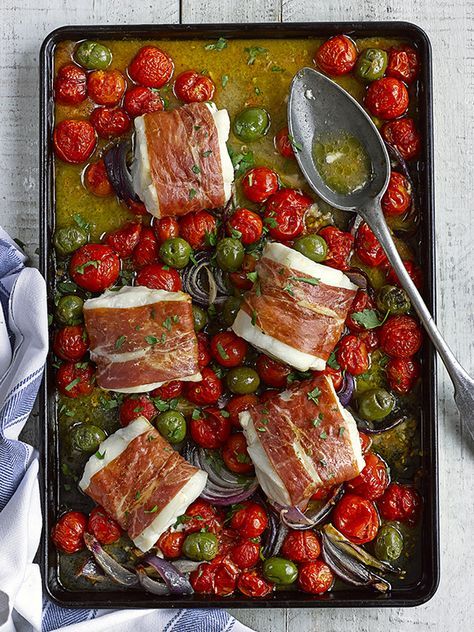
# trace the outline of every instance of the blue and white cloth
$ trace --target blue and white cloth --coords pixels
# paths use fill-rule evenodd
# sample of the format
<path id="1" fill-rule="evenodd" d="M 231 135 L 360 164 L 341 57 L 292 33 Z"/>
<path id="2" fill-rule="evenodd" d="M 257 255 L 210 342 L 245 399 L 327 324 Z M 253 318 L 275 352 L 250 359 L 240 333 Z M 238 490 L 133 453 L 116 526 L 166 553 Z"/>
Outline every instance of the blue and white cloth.
<path id="1" fill-rule="evenodd" d="M 42 521 L 38 476 L 38 453 L 31 447 L 17 439 L 31 412 L 40 384 L 48 347 L 47 303 L 45 282 L 37 270 L 25 266 L 26 258 L 0 226 L 0 509 L 0 632 L 48 632 L 59 629 L 71 632 L 129 632 L 135 629 L 144 632 L 252 632 L 223 610 L 91 610 L 63 608 L 43 598 L 39 566 L 33 562 L 40 540 Z"/>

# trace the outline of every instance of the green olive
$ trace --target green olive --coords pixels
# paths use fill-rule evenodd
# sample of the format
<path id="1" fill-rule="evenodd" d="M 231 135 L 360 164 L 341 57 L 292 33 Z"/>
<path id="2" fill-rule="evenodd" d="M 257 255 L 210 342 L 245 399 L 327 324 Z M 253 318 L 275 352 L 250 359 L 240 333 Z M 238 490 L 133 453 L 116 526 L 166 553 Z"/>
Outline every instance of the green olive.
<path id="1" fill-rule="evenodd" d="M 201 308 L 193 304 L 192 307 L 193 318 L 194 326 L 194 330 L 197 332 L 201 331 L 205 327 L 208 322 L 208 316 L 206 312 Z"/>
<path id="2" fill-rule="evenodd" d="M 60 298 L 56 307 L 56 318 L 58 322 L 64 325 L 76 325 L 82 322 L 83 308 L 83 299 L 75 295 L 65 295 Z"/>
<path id="3" fill-rule="evenodd" d="M 384 285 L 379 290 L 376 297 L 376 301 L 378 309 L 383 312 L 389 312 L 392 314 L 399 315 L 408 313 L 411 308 L 411 302 L 405 290 L 401 287 L 390 285 Z"/>
<path id="4" fill-rule="evenodd" d="M 222 311 L 222 318 L 224 323 L 227 327 L 231 327 L 235 319 L 240 308 L 241 298 L 230 296 L 226 300 L 223 306 Z"/>
<path id="5" fill-rule="evenodd" d="M 384 389 L 380 388 L 374 388 L 363 393 L 358 400 L 358 409 L 361 416 L 367 420 L 376 421 L 382 421 L 391 412 L 395 404 L 395 399 L 393 395 Z"/>
<path id="6" fill-rule="evenodd" d="M 268 113 L 265 109 L 256 107 L 248 107 L 238 113 L 234 119 L 233 128 L 234 134 L 241 140 L 247 142 L 255 141 L 262 137 L 267 133 L 270 126 L 270 117 Z"/>
<path id="7" fill-rule="evenodd" d="M 316 262 L 321 262 L 326 259 L 328 250 L 326 241 L 318 235 L 314 234 L 309 234 L 297 239 L 294 243 L 293 248 L 308 258 Z"/>
<path id="8" fill-rule="evenodd" d="M 168 440 L 172 445 L 183 441 L 186 435 L 186 422 L 182 413 L 175 410 L 171 410 L 161 413 L 156 420 L 156 426 L 161 435 Z"/>
<path id="9" fill-rule="evenodd" d="M 388 58 L 386 51 L 374 48 L 369 48 L 363 51 L 362 51 L 358 58 L 355 71 L 357 76 L 365 82 L 370 82 L 380 78 L 384 75 L 387 66 Z"/>
<path id="10" fill-rule="evenodd" d="M 263 562 L 263 573 L 266 579 L 278 585 L 288 585 L 293 583 L 297 580 L 298 572 L 296 565 L 292 562 L 282 557 L 272 557 Z"/>
<path id="11" fill-rule="evenodd" d="M 164 241 L 160 248 L 159 254 L 164 263 L 173 268 L 181 269 L 185 267 L 189 262 L 192 250 L 188 242 L 180 237 L 170 238 Z"/>
<path id="12" fill-rule="evenodd" d="M 100 443 L 106 439 L 106 435 L 104 431 L 97 426 L 90 424 L 80 424 L 72 427 L 70 437 L 72 446 L 77 450 L 81 452 L 88 453 L 96 452 L 98 450 Z"/>
<path id="13" fill-rule="evenodd" d="M 67 256 L 71 254 L 80 247 L 86 244 L 88 240 L 88 235 L 84 230 L 78 227 L 72 226 L 59 229 L 55 232 L 53 241 L 56 251 L 59 256 Z"/>
<path id="14" fill-rule="evenodd" d="M 183 553 L 189 558 L 196 561 L 210 561 L 215 557 L 218 551 L 218 539 L 213 533 L 203 532 L 195 532 L 187 536 L 183 544 Z"/>
<path id="15" fill-rule="evenodd" d="M 75 49 L 74 57 L 77 63 L 89 70 L 105 70 L 110 64 L 112 60 L 112 54 L 109 48 L 97 42 L 89 40 L 85 40 Z"/>
<path id="16" fill-rule="evenodd" d="M 378 533 L 375 544 L 375 554 L 380 560 L 389 561 L 397 560 L 401 555 L 403 548 L 403 537 L 399 530 L 394 525 L 387 523 L 381 527 Z"/>
<path id="17" fill-rule="evenodd" d="M 243 262 L 245 253 L 243 245 L 237 238 L 227 237 L 219 241 L 216 248 L 216 260 L 219 267 L 226 272 L 234 272 L 240 268 Z"/>
<path id="18" fill-rule="evenodd" d="M 255 392 L 259 386 L 260 380 L 258 373 L 253 369 L 249 367 L 237 367 L 231 369 L 226 376 L 226 380 L 227 386 L 232 393 L 237 394 L 247 394 Z"/>

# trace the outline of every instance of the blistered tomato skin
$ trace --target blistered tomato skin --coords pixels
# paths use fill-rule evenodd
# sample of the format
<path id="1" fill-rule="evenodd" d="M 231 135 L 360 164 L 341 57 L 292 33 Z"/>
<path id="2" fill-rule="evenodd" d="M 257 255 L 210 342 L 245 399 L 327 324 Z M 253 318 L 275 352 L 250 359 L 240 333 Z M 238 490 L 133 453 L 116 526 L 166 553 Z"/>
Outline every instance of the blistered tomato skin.
<path id="1" fill-rule="evenodd" d="M 260 561 L 260 545 L 259 543 L 243 539 L 230 550 L 230 558 L 240 569 L 245 570 L 253 567 Z"/>
<path id="2" fill-rule="evenodd" d="M 335 507 L 333 514 L 333 525 L 350 540 L 356 544 L 364 544 L 371 541 L 376 537 L 380 524 L 380 522 L 377 510 L 373 502 L 355 494 L 345 494 Z"/>
<path id="3" fill-rule="evenodd" d="M 179 226 L 180 236 L 186 240 L 194 250 L 205 248 L 209 248 L 211 244 L 211 236 L 215 233 L 217 224 L 215 217 L 206 211 L 200 211 L 187 214 L 180 219 Z"/>
<path id="4" fill-rule="evenodd" d="M 106 168 L 103 159 L 99 159 L 99 160 L 88 165 L 84 174 L 84 183 L 86 187 L 90 192 L 99 197 L 106 197 L 112 195 L 114 192 L 113 188 L 109 180 Z"/>
<path id="5" fill-rule="evenodd" d="M 400 153 L 405 160 L 412 160 L 419 156 L 421 148 L 421 137 L 412 118 L 408 117 L 388 122 L 381 128 L 381 133 L 385 141 L 394 146 Z"/>
<path id="6" fill-rule="evenodd" d="M 374 500 L 382 496 L 387 488 L 390 480 L 386 463 L 376 454 L 370 452 L 365 455 L 365 466 L 361 473 L 355 478 L 351 480 L 347 483 L 347 488 L 356 494 L 370 500 Z"/>
<path id="7" fill-rule="evenodd" d="M 355 252 L 362 262 L 371 267 L 375 267 L 383 264 L 387 262 L 387 257 L 381 245 L 368 225 L 364 222 L 360 226 L 357 232 L 355 240 Z"/>
<path id="8" fill-rule="evenodd" d="M 229 420 L 221 414 L 217 408 L 208 408 L 198 417 L 192 418 L 189 425 L 192 438 L 197 444 L 204 448 L 213 449 L 220 448 L 225 442 L 230 435 L 231 425 Z"/>
<path id="9" fill-rule="evenodd" d="M 387 75 L 398 79 L 409 85 L 413 83 L 418 78 L 420 67 L 420 61 L 417 51 L 409 45 L 402 45 L 390 49 L 387 70 Z"/>
<path id="10" fill-rule="evenodd" d="M 142 228 L 141 224 L 134 222 L 129 222 L 122 227 L 106 235 L 103 242 L 108 245 L 122 258 L 127 258 L 131 256 L 139 241 Z"/>
<path id="11" fill-rule="evenodd" d="M 257 404 L 259 400 L 257 396 L 251 393 L 252 394 L 237 395 L 231 398 L 227 404 L 226 409 L 230 414 L 229 418 L 233 426 L 239 429 L 242 429 L 239 420 L 239 413 L 244 411 Z"/>
<path id="12" fill-rule="evenodd" d="M 73 64 L 68 64 L 59 69 L 55 82 L 55 98 L 57 102 L 66 105 L 76 105 L 84 101 L 87 97 L 87 76 L 84 70 Z"/>
<path id="13" fill-rule="evenodd" d="M 120 424 L 124 427 L 128 425 L 137 418 L 142 416 L 149 420 L 151 420 L 158 412 L 148 395 L 143 394 L 138 396 L 129 396 L 124 399 L 120 407 L 119 416 Z"/>
<path id="14" fill-rule="evenodd" d="M 167 529 L 160 537 L 157 543 L 158 547 L 167 559 L 179 559 L 182 555 L 183 544 L 187 535 L 182 531 L 178 531 L 172 532 Z"/>
<path id="15" fill-rule="evenodd" d="M 286 158 L 295 158 L 293 147 L 289 137 L 289 131 L 287 127 L 284 127 L 275 135 L 274 142 L 275 147 L 282 157 Z"/>
<path id="16" fill-rule="evenodd" d="M 179 292 L 182 288 L 181 278 L 177 270 L 164 266 L 160 263 L 153 263 L 145 266 L 138 271 L 136 278 L 136 285 L 144 286 L 153 289 L 160 289 L 172 292 Z"/>
<path id="17" fill-rule="evenodd" d="M 120 269 L 120 261 L 118 255 L 108 246 L 104 244 L 88 244 L 75 251 L 71 259 L 69 269 L 70 274 L 74 282 L 81 287 L 92 292 L 101 292 L 113 285 L 116 281 L 119 275 Z"/>
<path id="18" fill-rule="evenodd" d="M 227 368 L 230 368 L 238 366 L 243 362 L 248 349 L 248 345 L 245 340 L 241 338 L 231 331 L 225 331 L 217 334 L 212 338 L 210 348 L 213 357 L 218 363 Z"/>
<path id="19" fill-rule="evenodd" d="M 317 65 L 322 71 L 331 76 L 339 76 L 349 73 L 355 66 L 357 59 L 357 50 L 351 39 L 344 35 L 338 35 L 331 38 L 321 45 L 317 51 L 314 60 Z"/>
<path id="20" fill-rule="evenodd" d="M 88 121 L 82 120 L 68 119 L 60 122 L 55 128 L 53 138 L 54 147 L 57 157 L 65 162 L 73 164 L 79 164 L 84 162 L 91 156 L 95 149 L 97 141 L 96 133 L 93 126 Z"/>
<path id="21" fill-rule="evenodd" d="M 135 268 L 139 269 L 157 262 L 158 256 L 158 243 L 154 232 L 151 228 L 144 226 L 140 232 L 139 240 L 133 251 L 133 263 Z M 139 284 L 144 285 L 144 282 Z"/>
<path id="22" fill-rule="evenodd" d="M 281 189 L 267 199 L 264 216 L 264 223 L 268 229 L 270 236 L 274 239 L 281 241 L 287 241 L 295 238 L 303 232 L 303 221 L 304 213 L 312 203 L 312 199 L 296 190 L 295 189 Z"/>
<path id="23" fill-rule="evenodd" d="M 151 396 L 159 398 L 165 400 L 173 399 L 179 397 L 183 392 L 183 382 L 179 381 L 173 381 L 166 384 L 151 391 Z"/>
<path id="24" fill-rule="evenodd" d="M 419 363 L 412 359 L 394 358 L 388 362 L 386 369 L 388 381 L 391 389 L 400 394 L 405 394 L 411 391 L 419 378 L 421 373 L 421 368 Z"/>
<path id="25" fill-rule="evenodd" d="M 281 363 L 262 353 L 257 359 L 256 364 L 256 368 L 261 379 L 267 386 L 278 388 L 284 388 L 287 384 L 288 377 L 291 372 L 291 368 L 287 365 Z"/>
<path id="26" fill-rule="evenodd" d="M 254 538 L 260 536 L 264 532 L 268 525 L 268 517 L 264 508 L 257 503 L 251 501 L 247 501 L 239 504 L 239 507 L 232 517 L 230 523 L 230 527 L 238 531 L 242 537 L 249 538 Z"/>
<path id="27" fill-rule="evenodd" d="M 115 69 L 113 70 L 98 70 L 89 74 L 87 81 L 87 88 L 89 97 L 96 103 L 100 105 L 106 105 L 113 106 L 119 103 L 126 89 L 126 80 L 122 73 Z"/>
<path id="28" fill-rule="evenodd" d="M 278 176 L 276 172 L 266 167 L 255 167 L 246 172 L 242 180 L 242 187 L 245 197 L 249 200 L 255 203 L 261 203 L 266 201 L 268 197 L 277 191 L 279 186 Z"/>
<path id="29" fill-rule="evenodd" d="M 85 367 L 82 363 L 63 362 L 56 373 L 56 384 L 59 392 L 63 395 L 73 399 L 91 394 L 94 387 L 94 369 L 91 363 L 85 363 Z"/>
<path id="30" fill-rule="evenodd" d="M 197 569 L 191 572 L 189 578 L 191 585 L 196 593 L 203 594 L 212 594 L 214 591 L 214 581 L 216 566 L 211 563 L 202 563 Z"/>
<path id="31" fill-rule="evenodd" d="M 134 118 L 141 115 L 158 111 L 162 111 L 164 108 L 164 104 L 160 95 L 153 91 L 151 88 L 137 85 L 130 88 L 126 91 L 124 98 L 124 107 L 130 117 Z"/>
<path id="32" fill-rule="evenodd" d="M 345 335 L 339 342 L 336 348 L 336 359 L 342 370 L 346 370 L 353 375 L 359 375 L 367 371 L 369 367 L 369 362 L 367 348 L 365 344 L 361 339 L 354 335 Z"/>
<path id="33" fill-rule="evenodd" d="M 123 108 L 119 107 L 111 107 L 103 106 L 94 109 L 90 117 L 90 120 L 94 127 L 98 135 L 102 138 L 107 139 L 124 134 L 129 130 L 131 124 L 129 116 Z"/>
<path id="34" fill-rule="evenodd" d="M 155 234 L 157 240 L 160 245 L 168 239 L 175 238 L 180 236 L 179 225 L 178 221 L 174 218 L 170 217 L 165 217 L 158 220 L 155 220 L 153 224 L 153 230 Z"/>
<path id="35" fill-rule="evenodd" d="M 417 523 L 421 509 L 422 502 L 419 493 L 412 487 L 395 483 L 391 483 L 382 497 L 376 502 L 381 515 L 385 520 L 405 522 L 410 526 L 414 526 Z"/>
<path id="36" fill-rule="evenodd" d="M 326 226 L 320 230 L 318 234 L 325 240 L 328 250 L 324 263 L 329 266 L 344 271 L 349 270 L 349 259 L 352 249 L 354 241 L 354 237 L 349 233 L 341 230 L 334 226 Z"/>
<path id="37" fill-rule="evenodd" d="M 410 207 L 412 199 L 411 196 L 411 186 L 407 179 L 399 172 L 392 171 L 388 187 L 382 198 L 382 209 L 385 216 L 399 216 L 404 214 Z"/>
<path id="38" fill-rule="evenodd" d="M 281 549 L 281 555 L 295 562 L 299 563 L 315 561 L 319 556 L 321 552 L 321 548 L 319 538 L 314 532 L 309 530 L 297 531 L 291 530 L 286 536 Z"/>
<path id="39" fill-rule="evenodd" d="M 88 349 L 88 338 L 85 329 L 82 325 L 71 325 L 58 330 L 54 336 L 53 350 L 56 355 L 63 360 L 74 362 L 79 362 L 84 356 Z"/>
<path id="40" fill-rule="evenodd" d="M 390 77 L 385 77 L 372 82 L 369 86 L 365 100 L 365 105 L 372 115 L 385 120 L 394 119 L 403 115 L 407 111 L 409 100 L 409 95 L 406 87 L 400 80 Z"/>
<path id="41" fill-rule="evenodd" d="M 222 530 L 222 525 L 221 520 L 215 508 L 206 501 L 199 499 L 195 501 L 187 508 L 185 516 L 186 518 L 183 524 L 185 534 L 197 532 L 202 529 L 218 535 Z"/>
<path id="42" fill-rule="evenodd" d="M 95 536 L 96 539 L 102 544 L 110 544 L 116 542 L 121 537 L 122 531 L 118 523 L 106 514 L 105 510 L 99 506 L 93 509 L 90 514 L 87 525 L 87 531 Z"/>
<path id="43" fill-rule="evenodd" d="M 238 580 L 237 585 L 238 590 L 243 594 L 249 597 L 264 597 L 270 594 L 274 588 L 274 584 L 267 581 L 258 571 L 252 570 L 242 572 Z"/>
<path id="44" fill-rule="evenodd" d="M 373 309 L 374 305 L 372 300 L 366 290 L 359 289 L 349 310 L 345 323 L 348 328 L 353 332 L 358 333 L 363 332 L 366 330 L 364 326 L 355 320 L 352 315 L 362 312 L 367 309 Z"/>
<path id="45" fill-rule="evenodd" d="M 202 381 L 194 383 L 190 382 L 186 384 L 185 390 L 186 396 L 189 400 L 198 405 L 216 404 L 222 394 L 223 388 L 221 381 L 213 370 L 207 367 L 201 369 Z"/>
<path id="46" fill-rule="evenodd" d="M 404 266 L 413 282 L 418 289 L 422 288 L 423 282 L 423 275 L 420 267 L 411 260 L 404 260 L 403 262 Z M 387 266 L 386 271 L 386 276 L 387 282 L 394 285 L 401 286 L 400 282 L 397 275 L 394 270 L 391 266 Z"/>
<path id="47" fill-rule="evenodd" d="M 56 547 L 63 552 L 70 554 L 80 551 L 84 548 L 83 536 L 86 528 L 87 520 L 86 516 L 80 512 L 74 511 L 70 511 L 62 516 L 55 525 L 52 530 L 51 535 L 52 540 Z"/>
<path id="48" fill-rule="evenodd" d="M 129 75 L 134 82 L 152 88 L 160 88 L 168 82 L 173 74 L 174 66 L 172 59 L 165 52 L 158 48 L 153 46 L 145 46 L 140 49 L 131 62 L 128 68 Z"/>
<path id="49" fill-rule="evenodd" d="M 389 317 L 380 330 L 380 341 L 382 350 L 390 356 L 396 358 L 401 358 L 406 359 L 410 358 L 418 352 L 421 346 L 422 340 L 422 335 L 420 327 L 414 318 L 404 315 Z"/>
<path id="50" fill-rule="evenodd" d="M 307 562 L 300 567 L 298 578 L 298 584 L 300 589 L 307 593 L 320 595 L 330 590 L 334 582 L 335 578 L 329 566 L 321 560 L 317 560 L 312 562 Z"/>
<path id="51" fill-rule="evenodd" d="M 229 470 L 238 474 L 250 474 L 254 472 L 254 467 L 252 461 L 249 456 L 247 450 L 247 443 L 242 433 L 235 433 L 228 438 L 222 450 L 222 457 L 226 465 Z"/>
<path id="52" fill-rule="evenodd" d="M 210 349 L 208 336 L 204 332 L 200 332 L 197 334 L 198 344 L 198 364 L 200 369 L 202 369 L 210 363 L 212 358 Z"/>
<path id="53" fill-rule="evenodd" d="M 174 93 L 177 98 L 185 103 L 211 101 L 214 95 L 215 89 L 215 85 L 211 78 L 205 75 L 199 73 L 193 70 L 189 70 L 183 72 L 177 76 L 174 85 Z"/>
<path id="54" fill-rule="evenodd" d="M 228 236 L 237 235 L 244 245 L 248 245 L 254 243 L 259 240 L 262 235 L 263 229 L 263 223 L 261 217 L 256 213 L 250 210 L 244 208 L 240 208 L 235 211 L 228 221 L 227 232 Z"/>

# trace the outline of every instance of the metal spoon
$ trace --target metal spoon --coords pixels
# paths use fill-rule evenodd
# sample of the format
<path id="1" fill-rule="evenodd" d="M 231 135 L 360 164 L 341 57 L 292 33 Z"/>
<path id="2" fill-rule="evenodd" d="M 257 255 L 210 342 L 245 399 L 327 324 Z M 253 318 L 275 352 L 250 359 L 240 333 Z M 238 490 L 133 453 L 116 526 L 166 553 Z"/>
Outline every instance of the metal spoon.
<path id="1" fill-rule="evenodd" d="M 343 89 L 330 79 L 311 68 L 303 68 L 294 77 L 291 85 L 288 107 L 288 118 L 289 134 L 294 140 L 296 158 L 305 178 L 316 193 L 333 207 L 358 214 L 366 221 L 379 241 L 440 356 L 450 376 L 455 388 L 455 400 L 460 413 L 462 423 L 466 425 L 474 440 L 474 381 L 458 362 L 436 326 L 432 316 L 405 268 L 396 248 L 381 209 L 381 199 L 388 185 L 390 173 L 390 163 L 386 147 L 377 129 L 363 108 Z M 341 133 L 346 132 L 357 138 L 365 149 L 372 163 L 372 177 L 364 186 L 348 194 L 337 193 L 327 186 L 318 172 L 313 157 L 313 143 L 322 134 Z"/>

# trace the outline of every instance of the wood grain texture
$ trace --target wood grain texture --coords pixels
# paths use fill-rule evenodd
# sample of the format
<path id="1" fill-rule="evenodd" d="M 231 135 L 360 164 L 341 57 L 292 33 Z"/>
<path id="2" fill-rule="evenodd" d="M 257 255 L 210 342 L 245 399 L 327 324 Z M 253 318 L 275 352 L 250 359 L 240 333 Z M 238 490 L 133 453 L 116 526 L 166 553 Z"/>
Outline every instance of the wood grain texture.
<path id="1" fill-rule="evenodd" d="M 472 276 L 474 264 L 474 220 L 472 194 L 474 178 L 474 3 L 470 0 L 419 0 L 409 3 L 402 0 L 361 0 L 350 2 L 339 0 L 206 0 L 156 0 L 152 2 L 88 0 L 84 1 L 13 0 L 0 6 L 0 31 L 3 49 L 1 61 L 0 160 L 2 175 L 0 182 L 0 222 L 11 234 L 25 242 L 28 254 L 33 254 L 38 242 L 37 204 L 38 192 L 37 142 L 38 134 L 38 48 L 48 32 L 62 24 L 111 23 L 157 23 L 198 22 L 389 20 L 405 20 L 415 22 L 427 31 L 433 46 L 434 72 L 436 223 L 438 270 L 438 322 L 452 348 L 468 370 L 474 373 L 474 294 Z M 474 450 L 464 441 L 466 432 L 460 425 L 454 408 L 449 380 L 441 367 L 439 371 L 440 429 L 440 464 L 442 577 L 439 591 L 428 604 L 415 609 L 302 610 L 240 610 L 233 613 L 241 620 L 258 631 L 313 632 L 368 632 L 386 630 L 393 632 L 417 632 L 424 631 L 463 632 L 473 628 L 473 583 L 474 550 L 472 546 L 474 506 L 473 475 Z"/>

